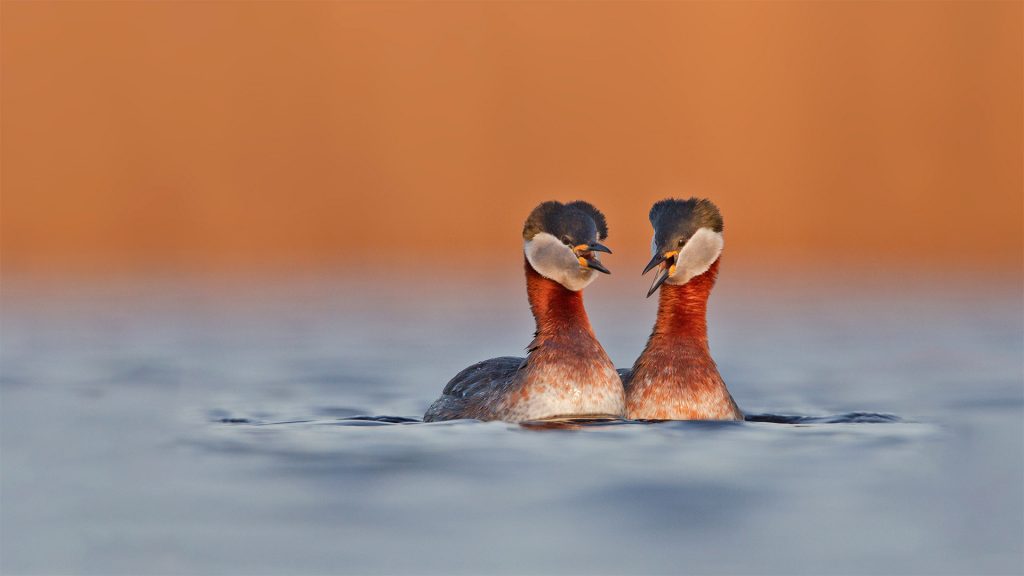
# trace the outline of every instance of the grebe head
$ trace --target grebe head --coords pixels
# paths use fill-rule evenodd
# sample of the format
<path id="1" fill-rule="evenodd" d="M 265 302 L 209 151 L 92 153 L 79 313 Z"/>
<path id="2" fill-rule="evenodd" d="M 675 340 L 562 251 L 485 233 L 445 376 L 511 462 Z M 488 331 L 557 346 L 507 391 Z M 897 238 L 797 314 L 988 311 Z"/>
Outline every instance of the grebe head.
<path id="1" fill-rule="evenodd" d="M 595 279 L 597 272 L 610 273 L 597 258 L 595 252 L 612 252 L 599 242 L 606 239 L 608 231 L 604 215 L 591 204 L 581 201 L 564 204 L 556 201 L 548 201 L 537 206 L 526 220 L 523 231 L 525 255 L 531 267 L 539 274 L 557 282 L 571 291 L 580 291 Z"/>
<path id="2" fill-rule="evenodd" d="M 692 198 L 687 200 L 665 199 L 654 204 L 648 216 L 654 229 L 651 249 L 653 257 L 644 270 L 644 274 L 657 267 L 660 269 L 647 295 L 651 295 L 664 283 L 681 285 L 706 272 L 719 257 L 723 248 L 723 220 L 717 207 L 708 199 Z"/>

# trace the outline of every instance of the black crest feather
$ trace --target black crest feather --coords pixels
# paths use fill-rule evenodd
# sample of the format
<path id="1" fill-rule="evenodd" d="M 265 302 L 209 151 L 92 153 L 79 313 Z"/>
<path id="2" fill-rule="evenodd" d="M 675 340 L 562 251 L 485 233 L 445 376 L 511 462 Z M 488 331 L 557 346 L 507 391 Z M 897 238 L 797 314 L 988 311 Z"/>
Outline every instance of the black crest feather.
<path id="1" fill-rule="evenodd" d="M 523 235 L 524 239 L 531 240 L 537 233 L 546 232 L 560 238 L 564 236 L 573 238 L 580 243 L 584 243 L 594 236 L 599 240 L 606 240 L 608 233 L 608 228 L 605 216 L 593 205 L 584 201 L 576 201 L 565 204 L 555 201 L 548 201 L 542 203 L 533 209 L 524 224 Z"/>
<path id="2" fill-rule="evenodd" d="M 599 240 L 605 240 L 608 235 L 608 226 L 604 214 L 591 204 L 585 201 L 577 200 L 566 205 L 567 207 L 574 208 L 583 212 L 590 216 L 597 227 Z"/>
<path id="3" fill-rule="evenodd" d="M 650 210 L 649 218 L 654 230 L 654 244 L 660 250 L 670 250 L 683 246 L 700 228 L 708 228 L 721 234 L 723 228 L 723 219 L 718 209 L 710 200 L 699 198 L 692 198 L 685 200 L 669 198 L 655 203 Z"/>
<path id="4" fill-rule="evenodd" d="M 710 228 L 716 232 L 722 232 L 725 224 L 718 208 L 710 200 L 702 198 L 691 198 L 684 200 L 669 198 L 657 202 L 652 207 L 649 213 L 649 220 L 656 229 L 677 226 L 681 224 L 689 224 L 695 229 L 702 227 Z"/>
<path id="5" fill-rule="evenodd" d="M 529 240 L 538 233 L 549 229 L 563 207 L 562 203 L 555 201 L 547 201 L 540 204 L 532 210 L 524 224 L 523 235 L 525 239 Z"/>

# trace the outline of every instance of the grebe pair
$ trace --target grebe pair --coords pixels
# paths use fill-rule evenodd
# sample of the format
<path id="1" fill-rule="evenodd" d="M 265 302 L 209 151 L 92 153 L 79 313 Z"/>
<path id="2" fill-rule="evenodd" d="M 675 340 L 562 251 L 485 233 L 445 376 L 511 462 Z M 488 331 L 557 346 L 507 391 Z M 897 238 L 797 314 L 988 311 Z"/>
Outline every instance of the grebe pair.
<path id="1" fill-rule="evenodd" d="M 654 204 L 649 215 L 654 231 L 652 258 L 643 273 L 658 269 L 648 296 L 661 289 L 656 324 L 645 348 L 631 370 L 617 371 L 593 332 L 582 301 L 582 290 L 596 278 L 598 272 L 609 274 L 594 252 L 612 252 L 601 243 L 609 234 L 604 214 L 583 200 L 569 203 L 545 202 L 536 207 L 527 218 L 523 231 L 527 292 L 537 329 L 526 358 L 502 357 L 479 362 L 456 374 L 424 416 L 424 421 L 463 419 L 521 421 L 560 418 L 603 417 L 668 420 L 741 420 L 743 416 L 728 391 L 709 352 L 706 329 L 706 303 L 718 273 L 718 262 L 723 246 L 721 214 L 711 202 L 704 199 L 664 200 Z"/>

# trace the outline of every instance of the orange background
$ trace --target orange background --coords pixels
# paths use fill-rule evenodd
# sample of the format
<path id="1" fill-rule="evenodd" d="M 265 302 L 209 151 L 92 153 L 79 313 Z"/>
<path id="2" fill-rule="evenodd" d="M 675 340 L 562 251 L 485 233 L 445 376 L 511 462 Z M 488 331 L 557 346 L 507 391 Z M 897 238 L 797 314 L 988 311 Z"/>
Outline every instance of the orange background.
<path id="1" fill-rule="evenodd" d="M 2 261 L 5 271 L 222 270 L 311 267 L 392 259 L 504 265 L 520 244 L 520 223 L 534 204 L 548 198 L 591 200 L 608 214 L 618 264 L 642 266 L 650 234 L 645 212 L 653 201 L 667 195 L 707 195 L 725 214 L 729 258 L 761 262 L 904 262 L 945 267 L 968 265 L 1020 270 L 1022 258 L 1023 3 L 1017 2 L 628 3 L 340 2 L 2 2 L 2 8 Z"/>

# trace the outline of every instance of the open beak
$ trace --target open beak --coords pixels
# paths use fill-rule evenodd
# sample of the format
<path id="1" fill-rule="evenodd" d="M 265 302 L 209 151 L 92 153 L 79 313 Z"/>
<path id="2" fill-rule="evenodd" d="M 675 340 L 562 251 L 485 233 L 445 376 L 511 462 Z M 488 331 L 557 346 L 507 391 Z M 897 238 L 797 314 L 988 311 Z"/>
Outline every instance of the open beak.
<path id="1" fill-rule="evenodd" d="M 656 254 L 645 268 L 642 274 L 643 275 L 655 268 L 660 268 L 659 272 L 656 276 L 648 292 L 646 297 L 650 297 L 675 271 L 675 261 L 678 251 L 670 251 L 663 254 Z"/>
<path id="2" fill-rule="evenodd" d="M 590 244 L 581 244 L 572 248 L 578 258 L 581 267 L 588 268 L 610 275 L 610 271 L 601 264 L 593 254 L 593 252 L 604 252 L 610 254 L 612 253 L 610 249 L 603 245 L 595 242 Z"/>
<path id="3" fill-rule="evenodd" d="M 661 254 L 656 254 L 650 261 L 644 269 L 641 275 L 646 275 L 650 270 L 663 263 L 667 258 L 667 257 Z"/>

